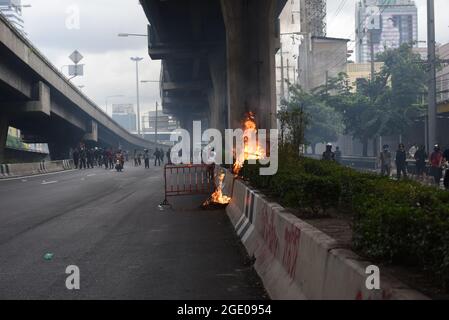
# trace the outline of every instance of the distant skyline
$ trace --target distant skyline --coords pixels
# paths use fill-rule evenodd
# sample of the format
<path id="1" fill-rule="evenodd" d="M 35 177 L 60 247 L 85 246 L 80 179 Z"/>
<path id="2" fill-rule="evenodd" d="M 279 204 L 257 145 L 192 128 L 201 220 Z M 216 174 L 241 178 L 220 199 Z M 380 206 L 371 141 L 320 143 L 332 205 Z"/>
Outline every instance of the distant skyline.
<path id="1" fill-rule="evenodd" d="M 59 68 L 72 63 L 68 56 L 77 48 L 85 58 L 80 62 L 85 65 L 84 71 L 86 75 L 73 79 L 74 84 L 84 86 L 82 91 L 101 107 L 105 109 L 106 97 L 120 95 L 125 96 L 118 98 L 110 98 L 108 102 L 110 114 L 112 104 L 123 103 L 130 103 L 136 105 L 136 93 L 135 62 L 131 61 L 130 57 L 139 56 L 145 59 L 139 64 L 140 80 L 159 80 L 160 70 L 160 61 L 153 61 L 148 57 L 147 37 L 130 37 L 126 38 L 118 37 L 118 33 L 129 33 L 146 34 L 148 21 L 138 1 L 131 1 L 109 0 L 81 1 L 65 0 L 52 1 L 48 0 L 27 0 L 32 7 L 23 9 L 26 30 L 29 38 L 43 54 L 47 56 L 54 65 Z M 155 103 L 160 100 L 159 95 L 159 88 L 157 83 L 141 84 L 141 114 L 154 109 Z M 66 28 L 66 22 L 74 5 L 79 8 L 80 18 L 80 29 L 70 29 Z M 67 66 L 62 69 L 67 75 Z"/>

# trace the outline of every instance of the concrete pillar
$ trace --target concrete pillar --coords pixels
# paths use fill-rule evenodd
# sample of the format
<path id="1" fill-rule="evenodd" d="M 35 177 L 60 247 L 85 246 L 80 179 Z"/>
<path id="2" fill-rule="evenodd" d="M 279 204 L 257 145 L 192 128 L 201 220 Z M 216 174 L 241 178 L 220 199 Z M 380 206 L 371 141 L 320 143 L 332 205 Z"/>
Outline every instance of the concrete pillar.
<path id="1" fill-rule="evenodd" d="M 94 142 L 98 142 L 98 125 L 96 121 L 90 120 L 89 119 L 87 126 L 88 132 L 85 134 L 84 139 L 86 141 Z"/>
<path id="2" fill-rule="evenodd" d="M 240 128 L 242 119 L 245 112 L 252 111 L 256 113 L 256 119 L 260 128 L 267 129 L 276 127 L 276 75 L 275 62 L 276 40 L 276 0 L 220 0 L 225 23 L 227 42 L 228 109 L 229 125 L 233 128 Z"/>
<path id="3" fill-rule="evenodd" d="M 0 163 L 4 163 L 5 161 L 5 150 L 8 133 L 9 124 L 9 120 L 7 116 L 4 114 L 0 114 Z"/>
<path id="4" fill-rule="evenodd" d="M 226 71 L 226 55 L 224 50 L 218 50 L 209 55 L 209 68 L 213 86 L 209 93 L 209 123 L 211 128 L 217 129 L 223 132 L 229 126 L 227 122 L 228 118 L 227 105 L 227 94 Z"/>
<path id="5" fill-rule="evenodd" d="M 69 159 L 70 157 L 70 150 L 73 146 L 69 143 L 61 141 L 57 141 L 59 142 L 52 142 L 48 143 L 50 155 L 50 157 L 52 161 Z"/>

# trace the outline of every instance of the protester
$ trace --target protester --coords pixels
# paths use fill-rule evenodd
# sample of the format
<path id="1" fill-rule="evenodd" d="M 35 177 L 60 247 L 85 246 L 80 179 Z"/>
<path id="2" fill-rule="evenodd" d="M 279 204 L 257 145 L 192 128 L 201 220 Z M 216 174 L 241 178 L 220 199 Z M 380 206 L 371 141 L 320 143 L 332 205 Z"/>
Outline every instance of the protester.
<path id="1" fill-rule="evenodd" d="M 134 151 L 134 157 L 133 155 L 134 161 L 134 166 L 137 167 L 138 165 L 138 157 L 137 159 L 138 155 L 137 150 L 136 148 Z"/>
<path id="2" fill-rule="evenodd" d="M 79 169 L 86 169 L 87 165 L 87 152 L 84 146 L 80 149 L 79 158 L 79 163 L 80 161 Z"/>
<path id="3" fill-rule="evenodd" d="M 335 161 L 335 154 L 332 150 L 332 144 L 328 143 L 326 147 L 326 151 L 324 152 L 322 156 L 322 160 L 329 161 Z"/>
<path id="4" fill-rule="evenodd" d="M 390 177 L 391 173 L 391 167 L 392 157 L 391 153 L 389 149 L 389 145 L 384 145 L 383 148 L 382 153 L 381 151 L 380 155 L 381 175 L 384 176 Z"/>
<path id="5" fill-rule="evenodd" d="M 167 157 L 167 161 L 170 166 L 172 164 L 171 157 L 171 149 L 169 149 L 166 154 Z"/>
<path id="6" fill-rule="evenodd" d="M 160 152 L 158 148 L 156 148 L 156 151 L 154 153 L 155 159 L 154 166 L 161 166 L 161 157 Z"/>
<path id="7" fill-rule="evenodd" d="M 434 146 L 434 150 L 431 155 L 429 160 L 431 165 L 431 176 L 433 176 L 435 185 L 440 187 L 440 183 L 442 176 L 442 172 L 443 154 L 441 151 L 440 147 L 438 144 Z"/>
<path id="8" fill-rule="evenodd" d="M 406 153 L 404 144 L 400 143 L 398 149 L 396 152 L 396 156 L 395 158 L 397 173 L 397 179 L 400 181 L 402 174 L 404 178 L 407 178 L 407 155 Z"/>
<path id="9" fill-rule="evenodd" d="M 448 190 L 449 190 L 449 169 L 448 165 L 449 159 L 449 148 L 444 151 L 443 155 L 445 166 L 444 184 L 445 189 Z"/>
<path id="10" fill-rule="evenodd" d="M 340 149 L 341 148 L 337 146 L 336 148 L 335 155 L 335 159 L 337 163 L 341 164 L 342 158 L 342 153 Z"/>
<path id="11" fill-rule="evenodd" d="M 163 149 L 161 147 L 160 152 L 160 158 L 163 165 L 164 163 L 165 153 Z"/>
<path id="12" fill-rule="evenodd" d="M 427 153 L 425 149 L 425 146 L 420 146 L 414 154 L 414 158 L 416 161 L 416 174 L 419 179 L 423 179 L 426 165 L 426 160 L 428 157 Z"/>
<path id="13" fill-rule="evenodd" d="M 73 155 L 72 155 L 74 163 L 75 168 L 78 168 L 79 164 L 79 158 L 80 156 L 78 148 L 75 148 L 74 152 L 73 150 Z"/>
<path id="14" fill-rule="evenodd" d="M 150 167 L 150 158 L 149 151 L 146 149 L 145 148 L 144 155 L 145 169 L 149 169 Z"/>

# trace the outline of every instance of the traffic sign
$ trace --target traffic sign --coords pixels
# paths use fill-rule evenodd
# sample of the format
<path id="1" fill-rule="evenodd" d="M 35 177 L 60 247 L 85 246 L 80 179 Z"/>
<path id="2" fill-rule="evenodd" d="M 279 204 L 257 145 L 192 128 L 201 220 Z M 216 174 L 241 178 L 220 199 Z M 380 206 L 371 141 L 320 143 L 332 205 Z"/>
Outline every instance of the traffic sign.
<path id="1" fill-rule="evenodd" d="M 77 64 L 83 59 L 83 55 L 82 57 L 81 53 L 76 50 L 68 57 L 76 64 Z"/>

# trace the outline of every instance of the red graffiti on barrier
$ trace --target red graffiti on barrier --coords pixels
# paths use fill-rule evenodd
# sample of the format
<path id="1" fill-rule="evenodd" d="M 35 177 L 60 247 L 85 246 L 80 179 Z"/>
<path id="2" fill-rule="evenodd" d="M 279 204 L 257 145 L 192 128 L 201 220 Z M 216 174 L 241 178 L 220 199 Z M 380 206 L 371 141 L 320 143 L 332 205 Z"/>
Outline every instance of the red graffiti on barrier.
<path id="1" fill-rule="evenodd" d="M 262 212 L 263 232 L 263 238 L 269 249 L 273 254 L 274 255 L 276 255 L 278 250 L 279 242 L 276 232 L 275 226 L 274 223 L 274 215 L 268 213 L 268 207 L 266 204 Z"/>
<path id="2" fill-rule="evenodd" d="M 370 294 L 368 297 L 363 297 L 363 295 L 361 290 L 359 290 L 356 295 L 355 300 L 373 300 L 373 298 Z M 382 300 L 391 300 L 392 296 L 392 292 L 389 290 L 382 290 Z M 374 298 L 379 296 L 375 294 Z"/>
<path id="3" fill-rule="evenodd" d="M 288 225 L 285 229 L 284 236 L 285 244 L 283 256 L 283 264 L 291 278 L 295 278 L 296 267 L 298 255 L 299 247 L 299 243 L 301 230 L 294 225 L 290 231 Z"/>

